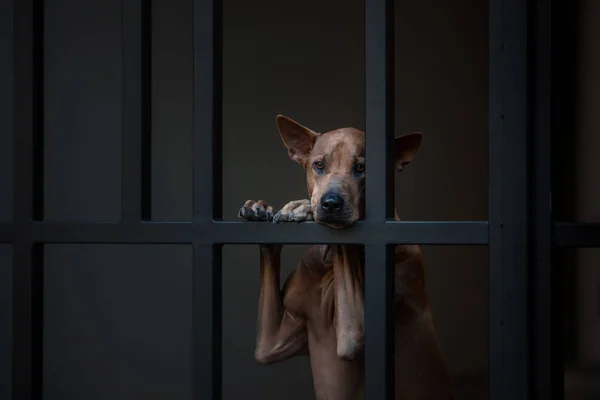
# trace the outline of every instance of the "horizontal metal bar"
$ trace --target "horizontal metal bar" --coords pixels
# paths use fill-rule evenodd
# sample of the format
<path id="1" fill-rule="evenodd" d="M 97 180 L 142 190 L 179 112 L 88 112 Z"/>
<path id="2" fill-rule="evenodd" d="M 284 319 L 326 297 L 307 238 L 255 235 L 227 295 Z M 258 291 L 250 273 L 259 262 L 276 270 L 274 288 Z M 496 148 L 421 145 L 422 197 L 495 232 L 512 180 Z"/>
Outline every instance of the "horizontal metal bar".
<path id="1" fill-rule="evenodd" d="M 401 222 L 391 221 L 362 221 L 349 228 L 336 230 L 324 227 L 313 222 L 298 224 L 267 224 L 255 223 L 221 222 L 215 224 L 214 239 L 217 243 L 243 244 L 266 243 L 314 244 L 325 243 L 358 244 L 487 244 L 488 238 L 488 228 L 487 221 L 449 222 L 421 222 L 405 221 Z"/>
<path id="2" fill-rule="evenodd" d="M 12 231 L 18 240 L 24 240 L 39 243 L 89 243 L 122 244 L 162 243 L 167 244 L 183 243 L 190 244 L 199 237 L 198 235 L 203 229 L 196 225 L 188 222 L 166 222 L 154 223 L 148 222 L 131 224 L 125 223 L 90 223 L 46 222 L 35 222 L 28 224 L 23 224 Z M 0 242 L 5 239 L 4 235 L 8 233 L 3 224 L 0 224 Z"/>
<path id="3" fill-rule="evenodd" d="M 235 244 L 279 243 L 300 244 L 333 243 L 358 244 L 375 242 L 393 244 L 411 243 L 427 245 L 488 245 L 488 221 L 401 221 L 375 222 L 365 221 L 357 222 L 354 227 L 342 230 L 329 229 L 312 222 L 275 224 L 228 221 L 218 221 L 210 223 L 175 222 L 144 222 L 140 224 L 108 223 L 90 223 L 37 221 L 29 224 L 0 223 L 0 243 L 12 243 L 20 238 L 23 240 L 47 243 L 190 243 L 197 241 L 208 243 Z M 563 223 L 554 223 L 554 245 L 561 247 L 600 247 L 600 223 Z"/>
<path id="4" fill-rule="evenodd" d="M 555 246 L 562 247 L 570 247 L 589 248 L 600 247 L 600 223 L 572 223 L 558 222 L 560 223 L 555 223 L 553 231 L 553 241 Z"/>
<path id="5" fill-rule="evenodd" d="M 385 222 L 371 221 L 360 221 L 350 228 L 339 230 L 330 229 L 312 222 L 274 224 L 270 223 L 226 221 L 200 222 L 146 222 L 134 224 L 120 223 L 83 223 L 38 221 L 14 225 L 10 223 L 0 224 L 0 242 L 8 243 L 18 240 L 47 243 L 166 243 L 245 244 L 273 243 L 302 244 L 336 243 L 343 244 L 364 244 L 368 243 L 391 244 L 470 245 L 486 245 L 488 241 L 488 221 L 389 221 Z"/>

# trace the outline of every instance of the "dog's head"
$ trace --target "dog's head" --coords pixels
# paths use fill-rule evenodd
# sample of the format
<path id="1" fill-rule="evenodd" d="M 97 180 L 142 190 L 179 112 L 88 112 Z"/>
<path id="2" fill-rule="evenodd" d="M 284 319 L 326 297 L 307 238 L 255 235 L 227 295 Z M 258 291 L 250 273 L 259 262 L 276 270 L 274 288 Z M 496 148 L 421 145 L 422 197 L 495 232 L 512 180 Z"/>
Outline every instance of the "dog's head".
<path id="1" fill-rule="evenodd" d="M 342 228 L 350 225 L 364 217 L 365 153 L 365 133 L 355 128 L 343 128 L 320 134 L 282 115 L 278 115 L 276 121 L 282 140 L 287 148 L 290 158 L 305 168 L 308 192 L 311 200 L 311 207 L 315 221 L 336 228 Z M 411 162 L 419 148 L 421 141 L 421 133 L 412 133 L 395 138 L 395 161 L 397 170 L 401 170 Z"/>

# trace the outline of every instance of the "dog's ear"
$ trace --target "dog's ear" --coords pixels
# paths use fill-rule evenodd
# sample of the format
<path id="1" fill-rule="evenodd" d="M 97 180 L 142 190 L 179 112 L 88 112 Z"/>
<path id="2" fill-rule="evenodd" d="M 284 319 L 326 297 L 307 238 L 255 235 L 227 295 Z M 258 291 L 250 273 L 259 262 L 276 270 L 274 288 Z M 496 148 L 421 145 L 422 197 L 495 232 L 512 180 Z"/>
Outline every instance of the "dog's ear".
<path id="1" fill-rule="evenodd" d="M 284 144 L 287 148 L 289 157 L 296 162 L 303 166 L 305 166 L 306 161 L 311 152 L 318 135 L 319 134 L 283 115 L 277 115 L 276 120 L 277 126 L 281 137 Z"/>
<path id="2" fill-rule="evenodd" d="M 406 165 L 407 165 L 412 161 L 419 149 L 421 142 L 422 138 L 422 134 L 418 132 L 414 132 L 400 136 L 395 138 L 395 163 L 397 171 L 402 171 Z"/>

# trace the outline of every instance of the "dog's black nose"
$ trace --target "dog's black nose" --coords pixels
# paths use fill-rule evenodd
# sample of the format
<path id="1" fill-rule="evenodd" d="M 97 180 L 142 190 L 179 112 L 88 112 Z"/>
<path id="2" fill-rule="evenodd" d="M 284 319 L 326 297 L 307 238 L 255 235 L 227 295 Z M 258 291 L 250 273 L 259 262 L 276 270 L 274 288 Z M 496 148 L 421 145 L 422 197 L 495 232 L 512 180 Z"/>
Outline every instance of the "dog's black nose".
<path id="1" fill-rule="evenodd" d="M 337 194 L 327 194 L 322 197 L 321 202 L 321 206 L 325 211 L 330 212 L 334 212 L 338 211 L 342 208 L 344 200 Z"/>

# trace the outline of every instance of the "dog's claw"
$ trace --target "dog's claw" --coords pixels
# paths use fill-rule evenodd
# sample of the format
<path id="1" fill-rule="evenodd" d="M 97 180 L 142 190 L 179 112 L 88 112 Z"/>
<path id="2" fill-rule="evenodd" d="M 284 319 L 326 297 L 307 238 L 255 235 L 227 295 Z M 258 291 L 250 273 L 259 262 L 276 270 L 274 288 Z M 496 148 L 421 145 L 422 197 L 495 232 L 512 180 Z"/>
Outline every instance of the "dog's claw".
<path id="1" fill-rule="evenodd" d="M 310 204 L 308 200 L 296 201 L 290 203 L 276 213 L 273 212 L 273 208 L 263 201 L 258 201 L 248 200 L 238 212 L 238 217 L 243 220 L 248 221 L 266 221 L 275 223 L 286 222 L 301 222 L 309 220 L 312 220 L 312 214 L 310 210 Z"/>
<path id="2" fill-rule="evenodd" d="M 269 221 L 272 217 L 272 208 L 265 202 L 261 200 L 256 202 L 252 200 L 248 200 L 240 209 L 238 213 L 238 217 L 243 220 L 248 221 Z"/>

